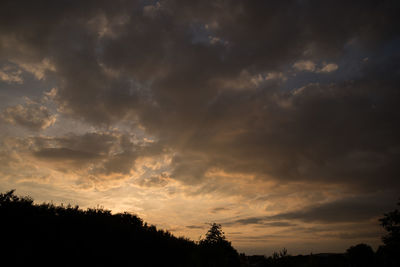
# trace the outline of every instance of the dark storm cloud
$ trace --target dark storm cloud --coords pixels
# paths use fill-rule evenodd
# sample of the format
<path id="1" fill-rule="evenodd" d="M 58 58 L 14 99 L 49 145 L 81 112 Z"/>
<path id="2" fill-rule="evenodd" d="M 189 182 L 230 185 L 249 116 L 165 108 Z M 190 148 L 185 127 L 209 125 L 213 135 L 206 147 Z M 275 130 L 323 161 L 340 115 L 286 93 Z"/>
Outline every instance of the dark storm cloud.
<path id="1" fill-rule="evenodd" d="M 382 217 L 384 213 L 393 208 L 393 203 L 395 203 L 395 198 L 381 194 L 375 195 L 367 195 L 341 199 L 336 201 L 319 204 L 316 204 L 296 210 L 271 216 L 261 216 L 244 218 L 225 223 L 228 225 L 246 225 L 251 224 L 269 227 L 274 227 L 297 226 L 292 221 L 300 221 L 310 223 L 321 223 L 325 224 L 338 223 L 358 223 L 365 222 L 369 220 L 375 220 L 377 226 L 378 222 L 377 218 Z M 310 233 L 321 231 L 321 229 L 309 229 Z"/>
<path id="2" fill-rule="evenodd" d="M 383 213 L 390 209 L 391 205 L 386 204 L 382 204 L 382 200 L 369 201 L 366 199 L 355 199 L 345 199 L 320 205 L 303 210 L 279 214 L 271 217 L 268 219 L 298 220 L 306 222 L 334 223 L 345 222 L 360 222 L 383 216 Z"/>
<path id="3" fill-rule="evenodd" d="M 47 59 L 53 64 L 58 85 L 58 92 L 55 98 L 60 111 L 95 125 L 111 125 L 119 121 L 134 120 L 163 144 L 175 152 L 171 165 L 171 177 L 187 183 L 198 183 L 212 167 L 226 172 L 250 174 L 259 179 L 274 179 L 284 182 L 301 181 L 352 185 L 358 189 L 375 190 L 398 186 L 400 148 L 398 120 L 400 116 L 397 106 L 400 56 L 397 49 L 389 47 L 399 36 L 399 1 L 201 1 L 171 1 L 154 2 L 141 1 L 92 1 L 79 2 L 61 1 L 2 1 L 0 8 L 0 56 L 2 60 L 24 60 L 32 64 Z M 302 60 L 312 61 L 319 66 L 345 61 L 346 49 L 350 46 L 371 58 L 355 79 L 315 83 L 314 81 L 300 82 L 292 88 L 281 87 L 283 80 L 267 80 L 268 73 L 282 73 L 292 79 L 296 73 L 292 66 Z M 103 168 L 125 174 L 132 161 L 139 154 L 128 149 L 108 161 Z M 85 151 L 65 145 L 59 146 L 76 151 Z M 391 56 L 381 58 L 389 49 Z M 99 155 L 106 150 L 90 151 Z"/>
<path id="4" fill-rule="evenodd" d="M 81 135 L 72 134 L 61 137 L 39 137 L 31 138 L 31 147 L 32 155 L 39 160 L 54 162 L 58 162 L 63 166 L 62 169 L 66 171 L 72 171 L 80 169 L 84 167 L 89 168 L 88 175 L 96 175 L 129 174 L 135 167 L 135 160 L 142 156 L 153 156 L 161 153 L 160 148 L 157 144 L 148 145 L 135 141 L 132 136 L 126 134 L 105 132 L 101 133 L 92 132 Z M 162 182 L 163 176 L 156 180 L 151 177 L 142 182 L 149 186 L 153 186 Z"/>
<path id="5" fill-rule="evenodd" d="M 89 160 L 94 159 L 99 157 L 99 156 L 93 153 L 81 151 L 72 150 L 67 148 L 45 148 L 38 151 L 34 152 L 34 156 L 40 158 L 50 160 L 58 160 L 73 159 L 78 161 L 85 160 Z"/>

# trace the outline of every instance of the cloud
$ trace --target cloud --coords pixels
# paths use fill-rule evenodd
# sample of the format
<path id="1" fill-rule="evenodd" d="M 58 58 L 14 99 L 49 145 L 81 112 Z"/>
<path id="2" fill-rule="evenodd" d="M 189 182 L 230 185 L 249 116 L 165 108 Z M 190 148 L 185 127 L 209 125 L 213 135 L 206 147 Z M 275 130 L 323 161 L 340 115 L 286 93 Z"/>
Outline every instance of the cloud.
<path id="1" fill-rule="evenodd" d="M 14 83 L 21 84 L 23 83 L 23 79 L 21 75 L 22 73 L 22 71 L 21 70 L 13 69 L 13 68 L 9 66 L 6 66 L 1 69 L 0 70 L 0 80 L 1 80 L 7 83 Z"/>
<path id="2" fill-rule="evenodd" d="M 264 219 L 260 217 L 249 217 L 251 218 L 240 219 L 233 222 L 233 223 L 245 225 L 250 224 L 257 224 L 263 221 Z"/>
<path id="3" fill-rule="evenodd" d="M 287 76 L 286 78 L 285 75 L 281 72 L 271 72 L 266 75 L 265 80 L 270 80 L 279 79 L 283 81 L 286 81 L 287 80 Z"/>
<path id="4" fill-rule="evenodd" d="M 321 233 L 325 232 L 336 231 L 335 235 L 345 238 L 343 230 L 349 227 L 353 227 L 356 229 L 351 229 L 353 233 L 346 238 L 358 238 L 356 235 L 361 234 L 358 230 L 365 229 L 365 225 L 358 229 L 356 225 L 365 224 L 376 227 L 368 229 L 368 234 L 372 229 L 375 234 L 377 230 L 378 218 L 383 216 L 385 212 L 392 209 L 395 202 L 395 197 L 385 195 L 381 193 L 379 194 L 360 195 L 356 197 L 342 197 L 336 200 L 318 203 L 309 203 L 302 201 L 303 205 L 301 207 L 297 206 L 292 211 L 278 213 L 274 215 L 261 215 L 248 217 L 244 217 L 234 220 L 228 220 L 223 224 L 229 226 L 241 226 L 252 225 L 260 227 L 288 227 L 293 231 L 300 231 L 310 233 Z M 321 226 L 302 229 L 302 223 L 313 224 L 318 224 Z M 344 229 L 339 228 L 342 223 L 344 225 Z M 370 221 L 375 222 L 369 225 Z M 330 225 L 335 225 L 335 227 L 329 226 Z M 339 235 L 338 231 L 341 231 Z"/>
<path id="5" fill-rule="evenodd" d="M 231 210 L 231 208 L 223 207 L 215 207 L 217 208 L 213 208 L 211 211 L 211 213 L 217 213 L 225 211 L 227 211 Z"/>
<path id="6" fill-rule="evenodd" d="M 290 222 L 282 220 L 270 221 L 269 217 L 261 216 L 259 217 L 251 217 L 239 219 L 234 221 L 226 222 L 225 221 L 224 225 L 231 226 L 238 226 L 253 225 L 257 225 L 261 227 L 295 227 L 297 224 Z"/>
<path id="7" fill-rule="evenodd" d="M 19 104 L 19 105 L 7 107 L 1 114 L 1 118 L 10 124 L 22 126 L 31 130 L 43 130 L 53 125 L 56 121 L 56 115 L 51 114 L 50 110 L 45 106 L 35 102 L 29 100 L 23 105 Z"/>
<path id="8" fill-rule="evenodd" d="M 342 232 L 332 236 L 342 239 L 346 240 L 349 239 L 365 239 L 367 238 L 372 239 L 382 235 L 382 233 L 377 231 L 363 231 L 359 232 L 351 233 L 346 232 Z"/>
<path id="9" fill-rule="evenodd" d="M 162 187 L 168 184 L 168 179 L 167 174 L 163 173 L 161 173 L 161 174 L 157 176 L 145 177 L 142 178 L 137 181 L 137 184 L 141 185 L 139 186 L 150 187 Z"/>
<path id="10" fill-rule="evenodd" d="M 385 24 L 380 24 L 379 15 L 387 11 L 388 7 L 374 6 L 373 2 L 363 2 L 362 9 L 354 3 L 348 3 L 344 10 L 332 1 L 316 12 L 316 7 L 301 2 L 280 3 L 237 3 L 229 1 L 216 5 L 209 3 L 200 6 L 191 2 L 184 8 L 175 1 L 163 1 L 151 6 L 142 6 L 140 1 L 125 2 L 120 0 L 110 8 L 107 2 L 96 3 L 93 7 L 90 1 L 84 4 L 50 4 L 36 13 L 28 1 L 23 15 L 16 6 L 9 5 L 6 12 L 2 13 L 2 39 L 8 53 L 2 53 L 3 58 L 17 58 L 22 65 L 43 65 L 44 60 L 51 57 L 51 65 L 61 82 L 58 99 L 65 111 L 95 123 L 108 123 L 136 113 L 149 130 L 154 124 L 145 118 L 157 116 L 157 107 L 164 111 L 173 106 L 174 112 L 185 113 L 191 116 L 202 112 L 201 107 L 216 97 L 218 89 L 210 86 L 208 82 L 216 78 L 233 79 L 244 70 L 250 69 L 251 75 L 276 71 L 306 51 L 311 51 L 312 57 L 340 55 L 345 43 L 356 36 L 367 43 L 380 40 L 381 36 L 393 34 L 386 25 L 395 25 L 393 16 L 386 16 Z M 229 41 L 232 45 L 228 47 L 193 44 L 190 30 L 194 22 L 204 25 L 219 25 L 205 29 L 219 38 Z M 112 34 L 99 35 L 99 29 L 92 25 L 100 18 L 100 25 Z M 332 14 L 342 17 L 338 27 L 330 27 Z M 119 80 L 108 76 L 101 66 L 120 74 Z M 312 16 L 293 16 L 286 13 L 288 9 Z M 152 83 L 149 94 L 142 90 L 150 79 Z M 351 12 L 356 10 L 366 16 L 355 17 Z M 139 84 L 138 88 L 129 82 L 132 76 Z M 266 20 L 265 12 L 275 15 Z M 39 38 L 28 38 L 26 31 Z M 239 27 L 235 27 L 238 20 L 243 22 Z M 43 70 L 38 72 L 37 77 L 42 77 Z M 14 33 L 21 38 L 15 41 Z M 30 60 L 23 63 L 23 56 Z M 287 43 L 287 36 L 291 36 L 291 41 Z M 66 24 L 64 17 L 70 18 Z M 182 103 L 185 96 L 186 107 Z M 84 103 L 91 103 L 90 108 Z M 369 31 L 364 30 L 367 24 Z"/>
<path id="11" fill-rule="evenodd" d="M 245 236 L 235 236 L 234 240 L 236 241 L 243 242 L 263 242 L 261 243 L 270 242 L 279 239 L 284 239 L 285 237 L 284 235 L 272 234 L 265 234 L 263 235 L 257 235 L 249 236 L 251 235 Z"/>
<path id="12" fill-rule="evenodd" d="M 30 139 L 30 151 L 35 159 L 43 164 L 51 163 L 48 167 L 64 172 L 74 172 L 83 177 L 88 176 L 96 177 L 100 184 L 103 178 L 111 177 L 117 175 L 129 175 L 134 171 L 136 167 L 135 163 L 138 158 L 157 155 L 162 153 L 159 149 L 154 147 L 158 144 L 146 144 L 135 141 L 133 136 L 126 134 L 115 132 L 91 132 L 81 135 L 71 134 L 59 137 L 34 137 Z M 157 181 L 149 177 L 142 181 L 142 186 L 154 186 Z"/>
<path id="13" fill-rule="evenodd" d="M 296 226 L 296 224 L 290 222 L 284 221 L 267 222 L 266 219 L 267 218 L 259 217 L 249 217 L 251 218 L 247 218 L 241 219 L 231 222 L 226 223 L 226 225 L 258 225 L 264 227 L 289 227 Z"/>
<path id="14" fill-rule="evenodd" d="M 42 61 L 38 62 L 31 63 L 23 62 L 19 62 L 17 61 L 13 62 L 25 71 L 30 73 L 33 74 L 36 79 L 41 80 L 45 78 L 45 75 L 47 71 L 55 71 L 55 67 L 52 64 L 49 59 L 45 58 Z"/>
<path id="15" fill-rule="evenodd" d="M 322 68 L 317 71 L 323 73 L 328 73 L 336 71 L 338 69 L 338 65 L 333 63 L 329 63 L 331 64 L 325 64 Z"/>
<path id="16" fill-rule="evenodd" d="M 77 161 L 86 160 L 90 160 L 98 157 L 100 156 L 89 152 L 74 150 L 73 150 L 66 148 L 45 148 L 40 150 L 33 153 L 35 157 L 42 159 L 59 161 L 60 160 L 68 160 L 72 159 Z"/>
<path id="17" fill-rule="evenodd" d="M 299 80 L 293 88 L 303 88 L 301 94 L 287 93 L 291 83 L 286 71 L 292 67 L 297 70 L 329 73 L 339 69 L 335 63 L 319 66 L 316 62 L 339 62 L 347 57 L 346 50 L 350 45 L 369 54 L 385 53 L 384 44 L 399 34 L 391 26 L 396 24 L 395 4 L 375 5 L 373 1 L 364 1 L 362 5 L 347 3 L 345 8 L 330 0 L 319 8 L 303 2 L 277 3 L 238 3 L 230 1 L 200 5 L 190 2 L 184 7 L 176 1 L 162 1 L 152 6 L 145 6 L 139 1 L 117 1 L 111 9 L 108 2 L 89 2 L 66 5 L 53 3 L 38 11 L 28 2 L 22 15 L 18 7 L 11 5 L 1 15 L 2 51 L 0 58 L 17 63 L 40 78 L 49 70 L 57 83 L 57 94 L 53 97 L 63 115 L 83 121 L 94 127 L 107 127 L 124 123 L 141 127 L 146 134 L 155 138 L 174 154 L 171 163 L 171 178 L 193 184 L 203 181 L 208 170 L 216 168 L 224 171 L 284 182 L 313 181 L 334 184 L 348 184 L 368 190 L 397 185 L 398 129 L 395 122 L 399 114 L 393 99 L 397 99 L 395 67 L 389 68 L 388 62 L 395 61 L 382 56 L 386 72 L 384 79 L 378 65 L 369 64 L 361 69 L 361 78 L 348 81 L 311 82 Z M 116 155 L 105 168 L 120 173 L 129 173 L 130 157 L 138 157 L 137 153 Z M 216 36 L 230 45 L 209 45 L 207 36 Z M 192 41 L 206 35 L 207 43 Z M 50 124 L 35 123 L 37 129 Z M 295 10 L 298 15 L 288 14 L 287 10 Z M 340 17 L 340 22 L 331 18 Z M 385 13 L 385 21 L 380 20 Z"/>
<path id="18" fill-rule="evenodd" d="M 306 71 L 313 72 L 316 68 L 316 64 L 313 62 L 309 60 L 302 60 L 293 64 L 293 68 L 294 68 L 299 71 Z"/>
<path id="19" fill-rule="evenodd" d="M 296 226 L 296 224 L 289 222 L 281 221 L 278 221 L 274 222 L 268 222 L 263 224 L 264 226 L 269 227 L 291 227 Z"/>
<path id="20" fill-rule="evenodd" d="M 275 220 L 279 219 L 282 220 L 299 220 L 305 222 L 333 223 L 354 222 L 364 222 L 382 216 L 384 212 L 390 209 L 390 205 L 375 197 L 372 199 L 367 199 L 367 197 L 346 198 L 335 201 L 322 204 L 296 211 L 284 213 L 264 218 L 268 220 L 272 219 Z"/>
<path id="21" fill-rule="evenodd" d="M 338 69 L 338 65 L 334 63 L 330 63 L 328 64 L 324 63 L 322 67 L 317 67 L 317 64 L 309 60 L 302 60 L 295 63 L 294 63 L 292 67 L 298 71 L 312 72 L 319 73 L 328 73 L 336 71 Z"/>
<path id="22" fill-rule="evenodd" d="M 193 229 L 204 229 L 205 227 L 206 226 L 198 225 L 190 225 L 186 226 L 186 228 Z"/>

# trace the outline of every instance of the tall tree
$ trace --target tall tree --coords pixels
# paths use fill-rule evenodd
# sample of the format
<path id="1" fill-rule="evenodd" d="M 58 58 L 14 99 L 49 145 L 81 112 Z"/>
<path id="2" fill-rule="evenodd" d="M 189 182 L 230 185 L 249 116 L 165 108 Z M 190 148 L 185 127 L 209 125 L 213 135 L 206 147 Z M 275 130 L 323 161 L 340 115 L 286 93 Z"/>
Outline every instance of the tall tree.
<path id="1" fill-rule="evenodd" d="M 386 235 L 381 238 L 385 246 L 380 246 L 377 252 L 377 255 L 379 259 L 381 266 L 400 266 L 400 210 L 396 209 L 392 211 L 384 214 L 383 218 L 379 219 L 383 228 L 387 231 Z M 398 202 L 397 205 L 400 206 L 400 202 Z"/>
<path id="2" fill-rule="evenodd" d="M 221 225 L 216 223 L 212 223 L 210 228 L 207 233 L 204 239 L 199 242 L 199 244 L 203 251 L 203 254 L 211 256 L 210 258 L 203 258 L 203 264 L 207 266 L 213 266 L 224 267 L 222 266 L 231 267 L 240 266 L 240 262 L 239 255 L 236 250 L 232 247 L 231 242 L 227 241 Z"/>

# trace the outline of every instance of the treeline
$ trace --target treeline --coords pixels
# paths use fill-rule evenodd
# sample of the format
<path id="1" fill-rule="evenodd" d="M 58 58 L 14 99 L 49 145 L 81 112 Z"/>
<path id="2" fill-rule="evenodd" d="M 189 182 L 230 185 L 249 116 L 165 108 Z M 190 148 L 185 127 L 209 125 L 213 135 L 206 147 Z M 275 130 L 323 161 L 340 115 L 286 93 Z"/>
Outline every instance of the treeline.
<path id="1" fill-rule="evenodd" d="M 76 206 L 58 206 L 51 204 L 34 204 L 32 198 L 16 196 L 13 190 L 0 195 L 0 227 L 1 231 L 0 266 L 8 262 L 8 266 L 195 266 L 240 266 L 238 253 L 225 238 L 219 225 L 213 224 L 205 239 L 199 242 L 194 242 L 185 238 L 177 238 L 167 231 L 159 230 L 154 226 L 146 224 L 137 216 L 127 213 L 113 214 L 109 211 L 100 208 L 83 210 Z"/>
<path id="2" fill-rule="evenodd" d="M 345 253 L 325 253 L 306 255 L 301 255 L 293 256 L 289 255 L 286 249 L 284 249 L 278 253 L 276 251 L 271 257 L 266 257 L 262 255 L 258 256 L 247 256 L 244 254 L 240 254 L 241 266 L 246 267 L 322 267 L 400 267 L 400 211 L 397 209 L 387 213 L 379 220 L 382 227 L 387 231 L 386 235 L 382 237 L 383 245 L 379 246 L 376 252 L 367 244 L 360 244 L 349 247 Z M 400 202 L 397 204 L 400 206 Z"/>
<path id="3" fill-rule="evenodd" d="M 292 256 L 287 254 L 277 253 L 269 257 L 266 257 L 262 255 L 256 256 L 247 256 L 244 254 L 240 254 L 241 261 L 243 267 L 290 267 L 367 267 L 399 267 L 399 262 L 394 260 L 395 254 L 390 257 L 383 252 L 382 247 L 378 249 L 375 254 L 373 250 L 368 244 L 359 244 L 349 248 L 345 253 L 324 253 Z"/>
<path id="4" fill-rule="evenodd" d="M 285 249 L 268 257 L 262 256 L 248 256 L 244 254 L 239 255 L 226 238 L 219 224 L 212 224 L 204 239 L 198 242 L 181 237 L 177 238 L 170 233 L 143 222 L 139 217 L 128 213 L 113 214 L 109 211 L 101 208 L 83 210 L 76 206 L 58 206 L 51 204 L 34 204 L 32 198 L 16 196 L 13 190 L 0 195 L 0 266 L 6 263 L 10 266 L 175 266 L 246 267 L 290 267 L 329 266 L 342 267 L 396 267 L 400 266 L 400 213 L 397 209 L 384 215 L 380 222 L 388 233 L 382 239 L 384 244 L 375 252 L 367 244 L 360 244 L 350 247 L 344 254 L 318 254 L 291 256 Z"/>
<path id="5" fill-rule="evenodd" d="M 303 255 L 291 256 L 292 255 L 278 256 L 274 255 L 269 257 L 266 257 L 262 255 L 252 256 L 247 256 L 243 254 L 240 255 L 241 261 L 243 267 L 286 267 L 323 267 L 348 267 L 352 266 L 349 261 L 344 254 L 335 254 L 322 253 L 320 254 Z"/>

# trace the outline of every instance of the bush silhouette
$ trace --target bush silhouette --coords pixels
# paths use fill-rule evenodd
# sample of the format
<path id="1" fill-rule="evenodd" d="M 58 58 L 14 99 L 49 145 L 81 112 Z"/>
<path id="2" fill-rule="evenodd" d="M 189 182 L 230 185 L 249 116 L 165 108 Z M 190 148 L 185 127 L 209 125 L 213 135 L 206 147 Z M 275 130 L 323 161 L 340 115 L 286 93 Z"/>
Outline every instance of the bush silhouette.
<path id="1" fill-rule="evenodd" d="M 355 246 L 351 246 L 348 250 L 347 248 L 347 253 L 346 253 L 351 266 L 356 267 L 363 267 L 374 266 L 374 254 L 373 250 L 369 245 L 365 244 L 359 244 Z"/>

